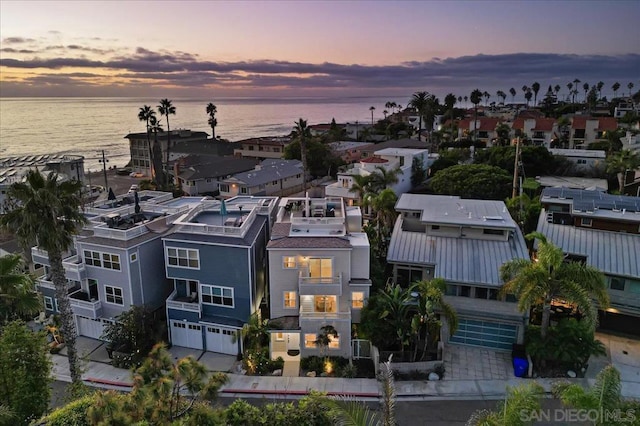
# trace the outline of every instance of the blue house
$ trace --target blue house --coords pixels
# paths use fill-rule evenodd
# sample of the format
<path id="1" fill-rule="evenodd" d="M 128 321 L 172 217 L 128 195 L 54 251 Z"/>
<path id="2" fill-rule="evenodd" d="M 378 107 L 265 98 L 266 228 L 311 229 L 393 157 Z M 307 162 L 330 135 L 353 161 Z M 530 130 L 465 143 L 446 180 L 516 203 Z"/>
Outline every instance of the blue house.
<path id="1" fill-rule="evenodd" d="M 173 223 L 173 232 L 163 237 L 166 278 L 173 282 L 173 291 L 166 301 L 166 307 L 170 340 L 173 345 L 235 355 L 241 350 L 241 342 L 235 336 L 252 314 L 258 310 L 265 294 L 267 270 L 266 247 L 276 212 L 277 197 L 258 197 L 240 196 L 224 201 L 212 200 L 204 201 Z"/>

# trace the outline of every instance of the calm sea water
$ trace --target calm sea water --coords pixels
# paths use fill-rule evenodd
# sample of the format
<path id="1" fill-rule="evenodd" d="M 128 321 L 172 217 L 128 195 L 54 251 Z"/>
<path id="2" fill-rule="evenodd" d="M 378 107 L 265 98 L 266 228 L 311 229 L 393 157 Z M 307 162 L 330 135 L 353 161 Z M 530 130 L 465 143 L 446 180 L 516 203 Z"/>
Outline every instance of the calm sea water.
<path id="1" fill-rule="evenodd" d="M 159 100 L 144 98 L 2 98 L 0 102 L 0 157 L 59 153 L 85 155 L 85 169 L 96 170 L 103 166 L 97 161 L 101 150 L 105 150 L 110 166 L 123 167 L 129 160 L 128 140 L 123 137 L 130 132 L 145 132 L 145 124 L 137 119 L 139 108 L 145 104 L 155 107 Z M 385 103 L 390 100 L 405 105 L 410 96 L 392 98 L 366 97 L 333 99 L 327 98 L 289 98 L 267 99 L 245 98 L 198 99 L 173 99 L 176 115 L 170 117 L 171 130 L 181 128 L 212 133 L 207 123 L 206 105 L 210 102 L 216 103 L 218 124 L 216 128 L 216 136 L 235 141 L 252 137 L 285 135 L 289 134 L 298 118 L 307 119 L 309 124 L 328 123 L 333 117 L 338 122 L 369 122 L 371 118 L 370 106 L 375 106 L 374 116 L 376 120 L 382 118 Z M 163 119 L 163 126 L 166 131 L 166 123 Z"/>

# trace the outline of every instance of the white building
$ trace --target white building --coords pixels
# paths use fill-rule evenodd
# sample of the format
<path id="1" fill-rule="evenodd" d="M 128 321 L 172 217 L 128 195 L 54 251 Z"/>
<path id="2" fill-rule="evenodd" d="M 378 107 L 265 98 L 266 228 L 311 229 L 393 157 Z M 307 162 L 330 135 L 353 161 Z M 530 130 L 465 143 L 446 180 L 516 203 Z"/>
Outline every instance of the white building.
<path id="1" fill-rule="evenodd" d="M 606 152 L 602 150 L 570 149 L 549 149 L 549 152 L 555 156 L 560 156 L 575 164 L 576 169 L 582 171 L 595 171 L 593 172 L 602 171 L 606 166 L 605 162 L 606 156 Z"/>

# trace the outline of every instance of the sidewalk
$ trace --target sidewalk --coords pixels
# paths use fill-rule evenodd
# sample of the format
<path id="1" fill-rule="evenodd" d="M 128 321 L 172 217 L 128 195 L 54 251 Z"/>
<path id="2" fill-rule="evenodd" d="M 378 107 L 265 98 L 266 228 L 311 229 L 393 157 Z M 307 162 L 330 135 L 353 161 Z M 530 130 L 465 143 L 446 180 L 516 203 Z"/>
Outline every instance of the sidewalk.
<path id="1" fill-rule="evenodd" d="M 505 363 L 510 363 L 510 358 L 501 353 L 482 349 L 451 345 L 447 349 L 450 354 L 445 359 L 446 374 L 442 381 L 395 381 L 398 398 L 420 400 L 450 400 L 481 399 L 492 400 L 504 398 L 507 386 L 516 386 L 532 379 L 515 378 L 512 371 L 506 371 Z M 343 395 L 366 399 L 379 399 L 380 387 L 376 379 L 364 379 L 255 376 L 251 376 L 229 373 L 234 368 L 219 355 L 213 364 L 209 364 L 209 371 L 227 371 L 229 381 L 221 390 L 221 395 L 241 397 L 280 397 L 284 399 L 299 398 L 313 390 L 333 395 Z M 614 364 L 622 374 L 622 394 L 626 397 L 640 398 L 640 341 L 598 333 L 598 337 L 608 348 L 608 356 L 594 359 L 584 379 L 566 379 L 584 385 L 593 385 L 597 373 L 610 362 Z M 127 370 L 116 368 L 104 361 L 95 361 L 90 358 L 101 359 L 101 342 L 94 341 L 99 346 L 83 354 L 88 361 L 83 361 L 83 379 L 89 385 L 110 389 L 129 390 L 132 385 L 131 373 Z M 61 381 L 70 381 L 67 356 L 61 355 L 52 355 L 54 377 Z M 175 359 L 190 354 L 203 361 L 213 354 L 175 347 L 170 350 Z M 549 393 L 553 382 L 562 379 L 536 379 Z"/>

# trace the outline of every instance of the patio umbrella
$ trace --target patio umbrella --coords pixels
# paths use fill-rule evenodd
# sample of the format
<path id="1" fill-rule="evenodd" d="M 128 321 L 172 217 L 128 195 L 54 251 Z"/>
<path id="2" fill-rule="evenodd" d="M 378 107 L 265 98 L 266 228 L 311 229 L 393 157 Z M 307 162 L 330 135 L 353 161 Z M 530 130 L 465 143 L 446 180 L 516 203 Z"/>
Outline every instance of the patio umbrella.
<path id="1" fill-rule="evenodd" d="M 111 187 L 109 187 L 108 196 L 108 200 L 112 201 L 116 200 L 116 196 L 113 191 Z"/>
<path id="2" fill-rule="evenodd" d="M 223 216 L 228 214 L 225 201 L 226 200 L 222 199 L 220 209 L 220 215 Z"/>
<path id="3" fill-rule="evenodd" d="M 134 191 L 134 195 L 135 211 L 136 214 L 140 213 L 141 209 L 139 203 L 139 199 L 138 192 L 136 191 Z"/>

